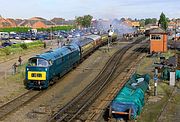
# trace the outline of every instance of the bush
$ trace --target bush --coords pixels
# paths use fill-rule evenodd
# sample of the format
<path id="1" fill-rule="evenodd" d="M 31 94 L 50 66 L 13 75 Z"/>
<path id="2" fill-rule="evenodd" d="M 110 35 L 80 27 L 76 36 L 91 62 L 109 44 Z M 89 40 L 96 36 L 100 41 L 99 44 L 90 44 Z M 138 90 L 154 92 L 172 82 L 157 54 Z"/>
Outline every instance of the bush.
<path id="1" fill-rule="evenodd" d="M 26 44 L 24 43 L 23 43 L 19 46 L 23 49 L 27 49 L 28 48 Z"/>
<path id="2" fill-rule="evenodd" d="M 22 44 L 14 44 L 10 46 L 12 47 L 10 48 L 20 48 L 21 46 L 20 45 Z"/>
<path id="3" fill-rule="evenodd" d="M 3 32 L 29 32 L 27 31 L 31 28 L 27 27 L 14 27 L 10 28 L 0 28 L 0 31 Z"/>
<path id="4" fill-rule="evenodd" d="M 67 31 L 73 29 L 75 27 L 71 25 L 66 25 L 68 26 L 59 26 L 48 28 L 40 28 L 36 30 L 41 31 L 49 31 L 47 32 L 54 31 L 63 30 Z"/>
<path id="5" fill-rule="evenodd" d="M 36 41 L 29 43 L 25 43 L 13 44 L 13 45 L 2 48 L 0 48 L 0 56 L 8 55 L 13 54 L 19 53 L 23 51 L 24 50 L 28 49 L 29 48 L 30 49 L 39 47 L 43 47 L 43 42 L 41 41 Z"/>

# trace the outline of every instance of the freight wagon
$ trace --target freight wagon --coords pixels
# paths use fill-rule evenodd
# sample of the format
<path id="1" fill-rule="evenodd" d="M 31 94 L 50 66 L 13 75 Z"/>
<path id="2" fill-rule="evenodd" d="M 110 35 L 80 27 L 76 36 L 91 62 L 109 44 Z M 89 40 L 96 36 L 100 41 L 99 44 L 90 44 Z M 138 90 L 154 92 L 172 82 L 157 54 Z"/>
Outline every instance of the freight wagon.
<path id="1" fill-rule="evenodd" d="M 148 90 L 149 86 L 150 76 L 147 74 L 144 75 L 134 74 L 127 82 L 125 85 L 119 92 L 115 98 L 110 105 L 109 113 L 110 115 L 108 116 L 112 117 L 112 116 L 118 119 L 119 118 L 128 117 L 128 119 L 135 119 L 137 116 L 138 114 L 139 116 L 145 103 L 144 102 L 144 96 L 146 91 Z"/>

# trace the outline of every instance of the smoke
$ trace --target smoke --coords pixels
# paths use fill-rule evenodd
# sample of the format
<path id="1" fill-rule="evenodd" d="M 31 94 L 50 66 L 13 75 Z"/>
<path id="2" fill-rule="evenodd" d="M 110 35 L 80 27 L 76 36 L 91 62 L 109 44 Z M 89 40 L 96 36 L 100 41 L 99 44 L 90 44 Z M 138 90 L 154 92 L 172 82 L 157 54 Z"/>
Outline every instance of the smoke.
<path id="1" fill-rule="evenodd" d="M 132 27 L 128 26 L 121 21 L 117 19 L 112 19 L 114 20 L 99 20 L 95 22 L 94 27 L 95 27 L 100 31 L 103 33 L 107 33 L 110 28 L 110 25 L 112 25 L 112 29 L 115 30 L 113 31 L 120 35 L 127 33 L 132 33 L 138 30 Z"/>

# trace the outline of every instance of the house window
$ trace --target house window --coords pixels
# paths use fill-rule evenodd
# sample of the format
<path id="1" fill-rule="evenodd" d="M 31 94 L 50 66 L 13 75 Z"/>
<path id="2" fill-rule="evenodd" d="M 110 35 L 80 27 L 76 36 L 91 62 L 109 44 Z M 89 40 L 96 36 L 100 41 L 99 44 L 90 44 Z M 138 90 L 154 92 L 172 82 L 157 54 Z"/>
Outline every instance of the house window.
<path id="1" fill-rule="evenodd" d="M 161 37 L 163 36 L 159 35 L 151 35 L 151 40 L 161 40 Z"/>

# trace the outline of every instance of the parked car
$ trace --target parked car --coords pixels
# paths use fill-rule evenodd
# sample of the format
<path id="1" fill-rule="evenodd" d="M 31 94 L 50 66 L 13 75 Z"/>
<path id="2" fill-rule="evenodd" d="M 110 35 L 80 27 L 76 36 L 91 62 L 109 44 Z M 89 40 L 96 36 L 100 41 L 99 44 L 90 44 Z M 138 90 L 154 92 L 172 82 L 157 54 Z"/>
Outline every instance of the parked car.
<path id="1" fill-rule="evenodd" d="M 0 32 L 0 40 L 9 40 L 9 33 L 7 32 Z"/>

